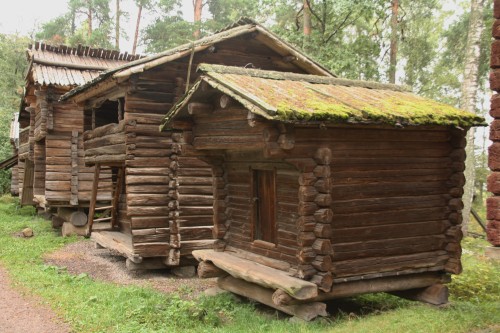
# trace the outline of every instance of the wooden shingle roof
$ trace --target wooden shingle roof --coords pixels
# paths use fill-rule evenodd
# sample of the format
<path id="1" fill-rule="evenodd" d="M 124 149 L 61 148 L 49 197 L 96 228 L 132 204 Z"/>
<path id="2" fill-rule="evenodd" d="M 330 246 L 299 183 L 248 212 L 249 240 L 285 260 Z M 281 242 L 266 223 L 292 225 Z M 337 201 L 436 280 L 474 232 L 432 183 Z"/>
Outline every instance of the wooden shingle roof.
<path id="1" fill-rule="evenodd" d="M 191 98 L 196 95 L 202 81 L 239 102 L 252 112 L 270 120 L 295 123 L 328 122 L 333 123 L 374 124 L 383 124 L 397 126 L 439 125 L 462 126 L 466 127 L 485 125 L 484 118 L 439 102 L 415 95 L 403 87 L 394 85 L 309 75 L 257 70 L 243 68 L 201 64 L 198 69 L 203 74 L 181 101 L 169 111 L 162 124 L 162 129 L 168 126 L 168 122 L 184 111 Z"/>
<path id="2" fill-rule="evenodd" d="M 27 58 L 30 63 L 30 67 L 28 73 L 28 78 L 32 83 L 44 85 L 73 86 L 79 86 L 99 76 L 100 73 L 106 70 L 126 64 L 126 63 L 141 58 L 137 55 L 130 55 L 112 50 L 96 49 L 79 45 L 78 47 L 69 47 L 64 45 L 54 46 L 38 42 L 29 46 L 27 53 Z"/>

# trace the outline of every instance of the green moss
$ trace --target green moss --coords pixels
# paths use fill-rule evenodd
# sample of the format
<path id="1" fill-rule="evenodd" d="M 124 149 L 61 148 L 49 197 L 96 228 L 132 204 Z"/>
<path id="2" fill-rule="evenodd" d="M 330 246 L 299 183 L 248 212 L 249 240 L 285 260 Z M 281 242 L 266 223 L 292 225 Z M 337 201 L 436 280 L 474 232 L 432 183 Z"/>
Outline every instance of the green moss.
<path id="1" fill-rule="evenodd" d="M 466 127 L 485 124 L 482 117 L 455 108 L 448 105 L 406 94 L 399 96 L 382 99 L 374 103 L 369 103 L 355 100 L 352 107 L 345 104 L 334 101 L 330 98 L 318 98 L 318 95 L 310 95 L 303 101 L 294 100 L 293 102 L 279 101 L 276 117 L 279 120 L 294 121 L 321 121 L 344 122 L 350 121 L 408 125 L 443 125 L 462 126 Z"/>

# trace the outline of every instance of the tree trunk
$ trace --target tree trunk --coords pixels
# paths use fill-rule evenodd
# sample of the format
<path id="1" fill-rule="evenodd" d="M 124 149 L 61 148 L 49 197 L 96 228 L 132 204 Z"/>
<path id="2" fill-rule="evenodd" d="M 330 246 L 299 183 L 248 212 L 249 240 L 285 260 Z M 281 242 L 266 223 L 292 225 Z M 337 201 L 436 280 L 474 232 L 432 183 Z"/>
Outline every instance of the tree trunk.
<path id="1" fill-rule="evenodd" d="M 132 55 L 135 55 L 137 46 L 139 33 L 140 23 L 142 12 L 142 5 L 139 5 L 138 8 L 138 13 L 135 31 L 134 40 L 133 44 Z"/>
<path id="2" fill-rule="evenodd" d="M 87 31 L 89 39 L 92 35 L 93 28 L 92 30 L 93 11 L 92 0 L 87 0 L 88 10 L 87 17 L 88 15 L 88 31 Z"/>
<path id="3" fill-rule="evenodd" d="M 202 13 L 203 0 L 194 0 L 193 4 L 194 8 L 194 21 L 196 28 L 193 34 L 193 35 L 195 39 L 199 39 L 201 34 L 200 26 Z"/>
<path id="4" fill-rule="evenodd" d="M 116 14 L 115 33 L 115 48 L 118 50 L 120 50 L 120 15 L 121 17 L 120 8 L 120 1 L 122 0 L 116 0 Z"/>
<path id="5" fill-rule="evenodd" d="M 312 29 L 311 24 L 311 11 L 310 7 L 309 0 L 304 0 L 303 3 L 303 49 L 307 51 L 309 51 L 308 50 L 310 46 L 311 33 Z"/>
<path id="6" fill-rule="evenodd" d="M 389 75 L 389 82 L 395 85 L 396 79 L 397 58 L 398 48 L 398 20 L 399 4 L 399 0 L 392 0 L 391 28 L 390 47 L 390 54 Z"/>
<path id="7" fill-rule="evenodd" d="M 465 60 L 464 77 L 461 88 L 461 94 L 460 107 L 465 110 L 474 113 L 477 101 L 478 77 L 478 72 L 480 57 L 480 45 L 481 35 L 484 29 L 483 14 L 485 0 L 471 0 L 471 9 L 467 41 Z M 474 192 L 475 169 L 474 156 L 474 130 L 472 127 L 467 134 L 467 144 L 466 151 L 467 157 L 465 162 L 466 166 L 465 174 L 466 180 L 463 199 L 464 207 L 462 211 L 463 215 L 463 223 L 462 228 L 465 235 L 470 221 L 470 212 L 472 204 Z"/>

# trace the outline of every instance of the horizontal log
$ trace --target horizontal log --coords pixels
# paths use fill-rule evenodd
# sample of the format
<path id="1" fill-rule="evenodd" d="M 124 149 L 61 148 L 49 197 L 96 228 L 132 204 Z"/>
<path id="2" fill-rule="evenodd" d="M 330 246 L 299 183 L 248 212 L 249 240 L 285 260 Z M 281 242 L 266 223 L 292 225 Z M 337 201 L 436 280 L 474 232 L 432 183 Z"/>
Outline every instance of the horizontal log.
<path id="1" fill-rule="evenodd" d="M 257 301 L 266 305 L 277 309 L 283 312 L 307 321 L 309 321 L 319 316 L 327 316 L 326 308 L 326 304 L 317 302 L 295 305 L 276 305 L 273 301 L 273 294 L 274 290 L 261 287 L 258 285 L 228 276 L 223 278 L 218 278 L 218 284 L 220 288 Z"/>
<path id="2" fill-rule="evenodd" d="M 439 251 L 435 251 L 396 256 L 384 257 L 375 257 L 356 260 L 348 260 L 339 262 L 333 261 L 333 273 L 338 277 L 363 275 L 371 273 L 375 273 L 393 271 L 424 268 L 443 267 L 450 257 L 445 250 L 440 250 Z"/>
<path id="3" fill-rule="evenodd" d="M 105 146 L 110 146 L 120 144 L 124 144 L 125 142 L 126 137 L 124 133 L 114 133 L 116 134 L 111 134 L 87 140 L 84 141 L 84 149 L 93 149 Z"/>
<path id="4" fill-rule="evenodd" d="M 422 252 L 426 252 L 443 249 L 446 245 L 447 241 L 444 235 L 425 235 L 423 236 L 396 238 L 365 241 L 358 240 L 348 243 L 342 243 L 336 242 L 332 245 L 334 250 L 334 261 L 340 261 L 350 259 L 365 258 L 375 256 L 384 256 L 408 254 Z"/>
<path id="5" fill-rule="evenodd" d="M 83 137 L 84 140 L 89 140 L 94 138 L 101 137 L 111 134 L 115 134 L 123 131 L 126 124 L 126 122 L 125 121 L 121 121 L 118 125 L 114 123 L 99 127 L 93 130 L 84 132 Z"/>
<path id="6" fill-rule="evenodd" d="M 123 144 L 119 144 L 107 146 L 100 146 L 99 148 L 85 149 L 85 156 L 86 158 L 95 156 L 110 155 L 122 155 L 126 153 L 126 147 L 125 143 L 121 143 Z"/>

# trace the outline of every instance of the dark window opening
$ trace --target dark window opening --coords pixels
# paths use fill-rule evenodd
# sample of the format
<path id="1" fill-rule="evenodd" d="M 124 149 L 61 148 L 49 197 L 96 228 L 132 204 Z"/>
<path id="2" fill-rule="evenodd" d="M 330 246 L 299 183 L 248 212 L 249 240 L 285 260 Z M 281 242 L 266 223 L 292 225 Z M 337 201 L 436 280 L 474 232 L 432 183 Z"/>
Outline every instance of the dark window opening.
<path id="1" fill-rule="evenodd" d="M 84 111 L 84 129 L 89 130 L 109 124 L 114 123 L 118 123 L 120 118 L 123 119 L 123 102 L 113 101 L 108 100 L 103 103 L 100 107 L 94 110 L 94 116 L 92 116 L 92 110 L 88 109 Z"/>
<path id="2" fill-rule="evenodd" d="M 260 240 L 272 243 L 276 243 L 276 193 L 275 170 L 252 170 L 252 188 L 253 214 L 252 218 L 253 226 L 253 240 Z"/>

